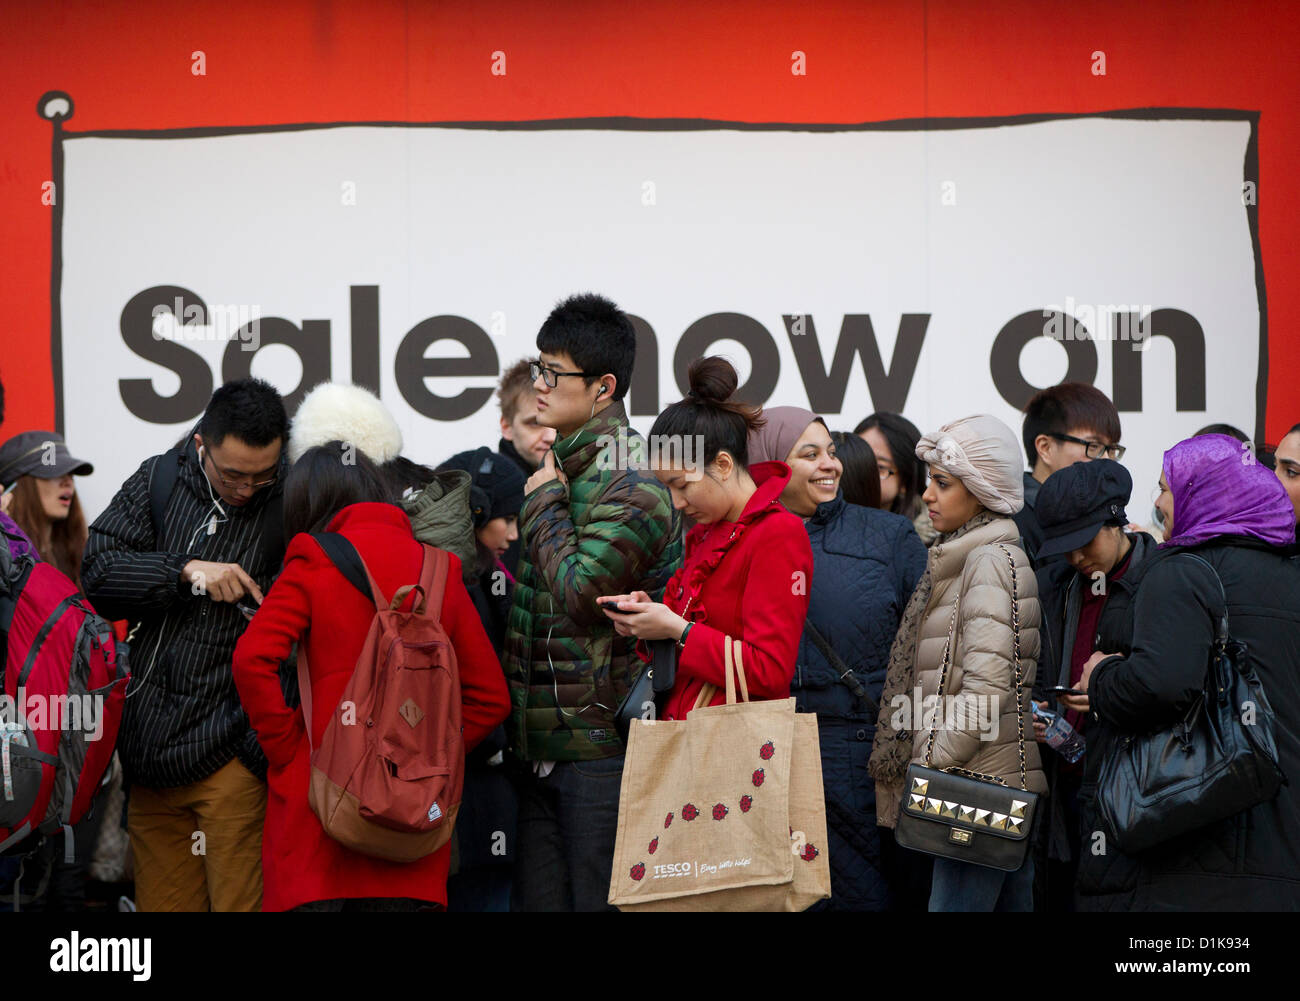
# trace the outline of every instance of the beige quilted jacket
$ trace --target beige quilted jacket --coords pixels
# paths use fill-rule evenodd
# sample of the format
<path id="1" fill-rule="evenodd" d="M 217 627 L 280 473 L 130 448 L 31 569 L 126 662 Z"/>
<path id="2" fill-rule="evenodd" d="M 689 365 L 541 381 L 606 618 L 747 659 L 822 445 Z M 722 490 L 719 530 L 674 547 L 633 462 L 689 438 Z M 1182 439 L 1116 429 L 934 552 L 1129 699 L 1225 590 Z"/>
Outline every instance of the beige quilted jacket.
<path id="1" fill-rule="evenodd" d="M 1040 792 L 1048 790 L 1031 724 L 1030 698 L 1039 654 L 1041 613 L 1035 576 L 1019 543 L 1019 532 L 1012 519 L 1001 517 L 929 549 L 934 586 L 921 624 L 917 645 L 916 679 L 926 700 L 938 690 L 941 661 L 955 604 L 961 598 L 953 631 L 953 652 L 944 691 L 952 697 L 941 702 L 931 764 L 935 769 L 955 766 L 998 777 L 1014 788 L 1021 787 L 1012 660 L 1011 573 L 1006 554 L 996 544 L 1004 544 L 1015 560 L 1019 610 L 1025 745 L 1028 789 Z M 929 729 L 916 727 L 912 760 L 923 763 Z"/>

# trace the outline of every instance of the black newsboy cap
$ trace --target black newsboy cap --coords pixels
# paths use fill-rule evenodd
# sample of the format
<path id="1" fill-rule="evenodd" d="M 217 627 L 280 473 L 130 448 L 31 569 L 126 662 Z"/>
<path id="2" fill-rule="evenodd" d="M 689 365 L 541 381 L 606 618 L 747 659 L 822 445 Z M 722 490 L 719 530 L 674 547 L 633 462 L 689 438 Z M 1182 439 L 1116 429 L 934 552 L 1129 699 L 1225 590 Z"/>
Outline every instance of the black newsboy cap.
<path id="1" fill-rule="evenodd" d="M 1128 525 L 1125 507 L 1131 497 L 1132 479 L 1126 468 L 1113 460 L 1098 459 L 1079 462 L 1054 472 L 1040 488 L 1034 509 L 1044 536 L 1044 541 L 1037 554 L 1040 558 L 1060 555 L 1085 547 L 1105 525 Z"/>

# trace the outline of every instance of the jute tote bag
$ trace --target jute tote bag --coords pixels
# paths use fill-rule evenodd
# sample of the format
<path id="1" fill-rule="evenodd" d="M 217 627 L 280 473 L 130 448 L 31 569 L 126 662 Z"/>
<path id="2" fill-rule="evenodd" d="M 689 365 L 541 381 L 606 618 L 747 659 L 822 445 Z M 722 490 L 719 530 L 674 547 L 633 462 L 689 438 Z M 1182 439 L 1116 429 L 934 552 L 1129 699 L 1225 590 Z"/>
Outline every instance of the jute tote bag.
<path id="1" fill-rule="evenodd" d="M 707 707 L 717 688 L 706 684 L 686 721 L 636 720 L 632 723 L 621 786 L 620 809 L 609 901 L 623 910 L 711 911 L 799 911 L 830 895 L 823 791 L 816 716 L 794 712 L 794 699 L 749 702 L 739 641 L 728 639 L 725 645 L 726 705 Z"/>

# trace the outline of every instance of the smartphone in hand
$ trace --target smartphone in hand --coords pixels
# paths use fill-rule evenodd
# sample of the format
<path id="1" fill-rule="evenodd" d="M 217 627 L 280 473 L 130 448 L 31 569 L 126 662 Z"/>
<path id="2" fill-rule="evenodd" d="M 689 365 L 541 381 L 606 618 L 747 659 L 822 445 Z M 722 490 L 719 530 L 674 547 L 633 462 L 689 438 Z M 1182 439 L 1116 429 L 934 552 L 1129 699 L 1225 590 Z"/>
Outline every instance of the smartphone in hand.
<path id="1" fill-rule="evenodd" d="M 1047 690 L 1055 695 L 1082 696 L 1087 696 L 1087 692 L 1063 686 L 1050 686 Z"/>
<path id="2" fill-rule="evenodd" d="M 597 603 L 602 609 L 610 613 L 618 615 L 630 615 L 638 613 L 629 610 L 622 610 L 617 607 L 618 604 L 616 600 L 603 598 L 598 598 Z"/>

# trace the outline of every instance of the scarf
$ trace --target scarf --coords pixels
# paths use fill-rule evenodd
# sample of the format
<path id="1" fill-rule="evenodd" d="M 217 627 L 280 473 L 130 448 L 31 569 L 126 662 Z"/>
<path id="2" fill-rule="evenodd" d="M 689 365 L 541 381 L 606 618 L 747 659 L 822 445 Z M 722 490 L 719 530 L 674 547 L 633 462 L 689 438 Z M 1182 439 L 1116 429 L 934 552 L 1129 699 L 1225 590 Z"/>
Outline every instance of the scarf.
<path id="1" fill-rule="evenodd" d="M 1182 441 L 1163 454 L 1163 470 L 1174 499 L 1172 535 L 1161 547 L 1194 546 L 1217 536 L 1254 537 L 1274 546 L 1290 546 L 1296 537 L 1295 513 L 1285 489 L 1271 470 L 1256 461 L 1250 446 L 1226 435 L 1209 434 Z"/>
<path id="2" fill-rule="evenodd" d="M 748 464 L 752 465 L 760 462 L 775 460 L 785 463 L 791 450 L 812 422 L 824 423 L 820 417 L 806 409 L 789 406 L 763 408 L 764 425 L 750 432 L 748 438 Z"/>
<path id="3" fill-rule="evenodd" d="M 890 654 L 886 679 L 879 702 L 880 710 L 868 768 L 876 783 L 877 822 L 880 826 L 895 827 L 903 793 L 906 771 L 913 758 L 914 730 L 894 726 L 895 718 L 900 715 L 892 708 L 895 697 L 911 698 L 916 684 L 916 656 L 920 629 L 932 594 L 934 554 L 942 545 L 1002 516 L 983 509 L 954 532 L 939 535 L 930 551 L 925 571 L 905 609 Z M 921 706 L 914 715 L 919 717 Z"/>

